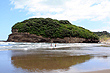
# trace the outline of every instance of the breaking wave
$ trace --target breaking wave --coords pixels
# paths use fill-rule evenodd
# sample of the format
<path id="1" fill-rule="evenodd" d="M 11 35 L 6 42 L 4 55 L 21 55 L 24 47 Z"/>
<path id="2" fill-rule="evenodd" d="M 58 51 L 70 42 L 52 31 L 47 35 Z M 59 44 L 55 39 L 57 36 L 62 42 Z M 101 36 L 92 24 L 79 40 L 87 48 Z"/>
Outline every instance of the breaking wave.
<path id="1" fill-rule="evenodd" d="M 100 46 L 103 44 L 95 44 L 87 43 L 52 43 L 52 45 L 51 47 L 51 43 L 26 43 L 20 42 L 22 43 L 12 42 L 0 42 L 0 50 L 24 50 L 37 49 L 46 49 L 59 48 L 66 48 L 79 47 L 91 47 L 96 46 Z M 55 44 L 56 44 L 56 48 L 55 45 Z"/>

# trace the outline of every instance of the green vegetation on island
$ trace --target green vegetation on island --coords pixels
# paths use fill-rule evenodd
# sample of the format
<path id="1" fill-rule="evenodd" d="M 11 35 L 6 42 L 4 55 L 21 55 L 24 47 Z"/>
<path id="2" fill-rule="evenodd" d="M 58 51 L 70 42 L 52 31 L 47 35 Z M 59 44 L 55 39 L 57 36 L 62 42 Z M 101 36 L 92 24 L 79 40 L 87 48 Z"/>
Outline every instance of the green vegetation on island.
<path id="1" fill-rule="evenodd" d="M 93 39 L 98 40 L 99 38 L 97 35 L 90 31 L 82 27 L 79 27 L 75 25 L 73 25 L 67 20 L 59 20 L 48 18 L 30 18 L 32 19 L 25 20 L 21 22 L 16 23 L 12 28 L 13 29 L 18 29 L 18 32 L 29 32 L 31 34 L 35 34 L 39 36 L 42 36 L 48 38 L 48 37 L 51 38 L 57 38 L 72 37 L 76 37 L 88 39 Z"/>

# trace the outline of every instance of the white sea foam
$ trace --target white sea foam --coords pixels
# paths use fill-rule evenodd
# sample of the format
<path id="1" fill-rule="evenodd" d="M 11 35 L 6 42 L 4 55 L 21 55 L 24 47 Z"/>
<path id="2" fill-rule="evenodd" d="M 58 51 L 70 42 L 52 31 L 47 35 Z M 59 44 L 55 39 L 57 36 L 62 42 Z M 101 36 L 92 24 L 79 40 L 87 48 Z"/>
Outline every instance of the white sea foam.
<path id="1" fill-rule="evenodd" d="M 0 49 L 14 49 L 14 50 L 18 49 L 16 50 L 21 49 L 27 50 L 32 49 L 46 49 L 59 48 L 67 48 L 80 47 L 80 48 L 83 47 L 89 47 L 100 46 L 103 44 L 94 44 L 88 43 L 90 44 L 86 43 L 56 43 L 56 47 L 55 48 L 55 43 L 52 43 L 52 47 L 51 45 L 50 47 L 51 43 L 25 43 L 21 42 L 23 43 L 8 42 L 0 42 Z"/>
<path id="2" fill-rule="evenodd" d="M 8 42 L 0 42 L 0 51 L 13 50 L 33 50 L 31 49 L 39 50 L 43 50 L 51 52 L 57 52 L 61 53 L 59 52 L 64 53 L 70 53 L 70 55 L 82 55 L 86 54 L 87 56 L 87 54 L 96 55 L 106 55 L 110 56 L 110 47 L 106 47 L 107 44 L 98 44 L 90 43 L 52 43 L 52 45 L 51 47 L 51 43 L 22 43 Z M 56 44 L 56 48 L 55 45 L 55 44 Z"/>

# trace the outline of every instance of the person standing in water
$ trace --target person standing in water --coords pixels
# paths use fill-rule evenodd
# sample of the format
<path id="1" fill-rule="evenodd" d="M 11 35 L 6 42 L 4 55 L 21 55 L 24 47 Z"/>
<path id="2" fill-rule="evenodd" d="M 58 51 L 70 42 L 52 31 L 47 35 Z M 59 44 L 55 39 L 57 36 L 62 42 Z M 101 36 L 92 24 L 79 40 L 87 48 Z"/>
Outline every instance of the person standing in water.
<path id="1" fill-rule="evenodd" d="M 52 42 L 50 46 L 51 48 L 52 51 Z"/>
<path id="2" fill-rule="evenodd" d="M 56 43 L 55 46 L 56 47 Z M 54 49 L 56 50 L 56 48 Z"/>
<path id="3" fill-rule="evenodd" d="M 55 46 L 56 48 L 56 43 Z"/>
<path id="4" fill-rule="evenodd" d="M 51 46 L 52 48 L 52 44 L 51 42 Z"/>

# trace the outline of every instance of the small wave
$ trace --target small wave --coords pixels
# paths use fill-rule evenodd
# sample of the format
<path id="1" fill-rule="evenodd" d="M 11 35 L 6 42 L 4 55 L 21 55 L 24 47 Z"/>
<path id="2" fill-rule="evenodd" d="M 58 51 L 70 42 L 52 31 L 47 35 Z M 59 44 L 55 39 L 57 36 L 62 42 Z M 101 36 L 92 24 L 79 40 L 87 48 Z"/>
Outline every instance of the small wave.
<path id="1" fill-rule="evenodd" d="M 56 43 L 52 43 L 52 45 L 51 47 L 51 43 L 25 43 L 11 42 L 0 42 L 0 49 L 12 49 L 16 50 L 21 49 L 27 50 L 34 49 L 46 49 L 59 48 L 68 48 L 81 47 L 79 48 L 84 47 L 89 47 L 100 46 L 103 44 L 94 44 L 88 43 L 90 44 L 86 43 Z M 56 44 L 56 48 L 55 45 L 55 44 Z"/>

